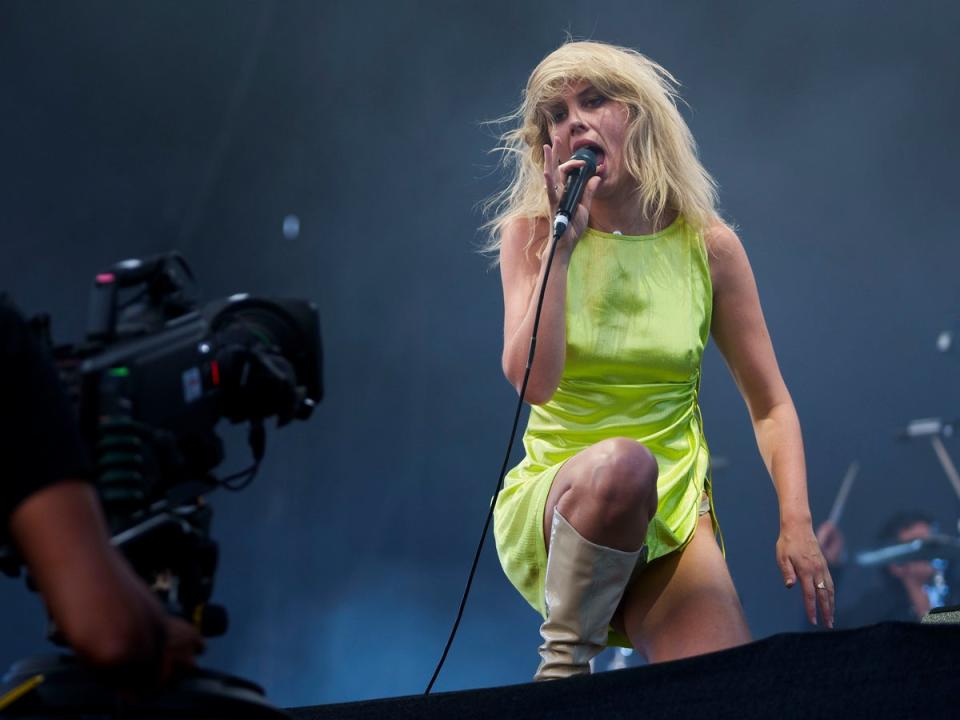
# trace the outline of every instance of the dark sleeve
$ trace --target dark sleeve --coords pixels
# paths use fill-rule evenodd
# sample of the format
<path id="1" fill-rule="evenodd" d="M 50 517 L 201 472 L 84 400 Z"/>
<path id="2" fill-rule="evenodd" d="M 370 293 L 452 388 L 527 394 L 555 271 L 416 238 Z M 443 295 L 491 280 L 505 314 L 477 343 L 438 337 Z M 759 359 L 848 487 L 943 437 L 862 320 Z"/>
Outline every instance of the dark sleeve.
<path id="1" fill-rule="evenodd" d="M 20 502 L 38 490 L 63 479 L 89 477 L 89 467 L 86 454 L 75 419 L 74 411 L 60 383 L 57 369 L 22 315 L 0 294 L 0 535 L 4 534 L 9 517 Z"/>
<path id="2" fill-rule="evenodd" d="M 891 584 L 874 586 L 866 591 L 853 601 L 837 608 L 835 627 L 842 629 L 866 626 L 882 622 L 895 621 L 915 621 L 917 617 L 911 616 L 909 608 L 909 601 L 900 590 Z"/>

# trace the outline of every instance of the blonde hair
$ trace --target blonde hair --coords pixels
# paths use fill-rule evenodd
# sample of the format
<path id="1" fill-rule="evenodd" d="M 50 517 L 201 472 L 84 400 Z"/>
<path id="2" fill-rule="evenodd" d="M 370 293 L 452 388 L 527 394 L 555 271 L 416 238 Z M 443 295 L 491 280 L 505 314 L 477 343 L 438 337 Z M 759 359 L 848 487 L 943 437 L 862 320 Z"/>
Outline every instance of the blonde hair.
<path id="1" fill-rule="evenodd" d="M 568 88 L 584 80 L 609 99 L 622 103 L 628 111 L 624 161 L 628 173 L 636 180 L 638 197 L 645 216 L 658 224 L 667 210 L 678 211 L 694 228 L 705 229 L 718 217 L 716 183 L 697 158 L 696 142 L 677 108 L 679 83 L 667 70 L 635 50 L 599 42 L 569 41 L 545 57 L 531 74 L 516 111 L 491 123 L 515 126 L 499 136 L 499 145 L 492 150 L 501 154 L 500 162 L 513 176 L 508 186 L 484 202 L 484 213 L 492 217 L 483 226 L 489 235 L 482 251 L 498 254 L 505 225 L 516 219 L 548 218 L 549 206 L 543 179 L 544 144 L 551 144 L 549 106 Z"/>

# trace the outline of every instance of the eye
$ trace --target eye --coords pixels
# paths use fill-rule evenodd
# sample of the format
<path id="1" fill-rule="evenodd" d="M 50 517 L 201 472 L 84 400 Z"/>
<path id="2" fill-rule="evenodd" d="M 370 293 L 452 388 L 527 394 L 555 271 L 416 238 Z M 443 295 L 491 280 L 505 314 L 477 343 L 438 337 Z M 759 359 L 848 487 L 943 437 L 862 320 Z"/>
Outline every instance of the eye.
<path id="1" fill-rule="evenodd" d="M 556 124 L 562 122 L 565 118 L 567 114 L 565 109 L 557 109 L 550 112 L 550 117 L 553 123 Z"/>
<path id="2" fill-rule="evenodd" d="M 601 95 L 597 95 L 593 96 L 589 96 L 585 101 L 585 105 L 590 108 L 596 108 L 601 106 L 606 101 L 606 97 Z"/>

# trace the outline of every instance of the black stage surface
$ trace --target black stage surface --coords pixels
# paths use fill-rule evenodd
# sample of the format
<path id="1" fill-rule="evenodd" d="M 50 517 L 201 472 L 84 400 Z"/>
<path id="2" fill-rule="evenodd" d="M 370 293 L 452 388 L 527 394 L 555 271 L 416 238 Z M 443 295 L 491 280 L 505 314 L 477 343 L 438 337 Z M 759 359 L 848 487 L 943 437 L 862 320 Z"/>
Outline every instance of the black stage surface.
<path id="1" fill-rule="evenodd" d="M 720 718 L 814 718 L 845 719 L 960 718 L 960 625 L 925 625 L 887 623 L 853 630 L 778 635 L 734 649 L 690 659 L 558 681 L 341 704 L 287 709 L 296 720 L 446 719 L 473 720 L 493 718 L 579 720 L 631 718 L 662 718 L 670 720 Z M 134 704 L 84 679 L 83 669 L 45 681 L 7 708 L 0 717 L 39 720 L 79 719 L 88 720 L 232 720 L 236 718 L 280 720 L 285 714 L 242 690 L 242 682 L 229 683 L 240 695 L 211 694 L 217 674 L 209 671 L 185 680 L 176 690 Z"/>
<path id="2" fill-rule="evenodd" d="M 369 720 L 373 718 L 419 719 L 452 718 L 467 720 L 486 718 L 542 719 L 689 718 L 870 718 L 960 718 L 960 627 L 886 623 L 852 630 L 778 635 L 734 649 L 684 660 L 560 681 L 343 704 L 290 709 L 291 716 L 303 720 Z"/>

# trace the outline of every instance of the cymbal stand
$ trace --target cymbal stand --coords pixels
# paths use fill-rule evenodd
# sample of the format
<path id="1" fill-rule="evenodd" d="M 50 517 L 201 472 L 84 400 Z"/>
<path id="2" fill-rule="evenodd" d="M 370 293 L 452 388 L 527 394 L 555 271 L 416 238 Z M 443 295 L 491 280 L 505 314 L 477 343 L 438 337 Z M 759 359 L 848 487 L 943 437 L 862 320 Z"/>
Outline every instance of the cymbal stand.
<path id="1" fill-rule="evenodd" d="M 930 439 L 933 449 L 959 500 L 960 500 L 960 475 L 941 439 L 940 435 L 931 435 Z"/>

